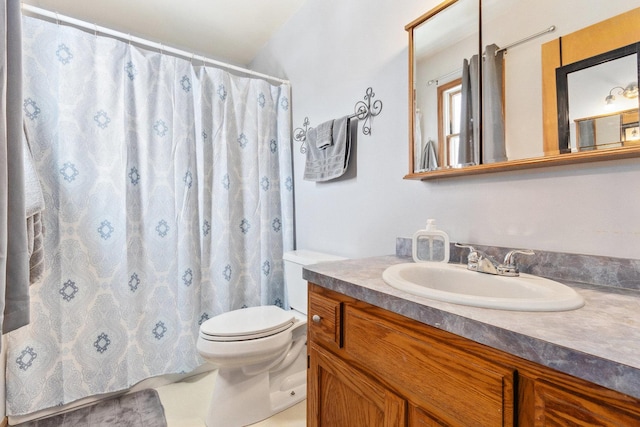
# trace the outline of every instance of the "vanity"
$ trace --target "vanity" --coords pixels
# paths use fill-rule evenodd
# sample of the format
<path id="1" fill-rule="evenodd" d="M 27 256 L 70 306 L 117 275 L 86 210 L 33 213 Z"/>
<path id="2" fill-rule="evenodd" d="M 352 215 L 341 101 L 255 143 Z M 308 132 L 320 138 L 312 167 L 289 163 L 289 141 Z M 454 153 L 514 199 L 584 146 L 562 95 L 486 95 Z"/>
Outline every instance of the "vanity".
<path id="1" fill-rule="evenodd" d="M 585 306 L 577 310 L 538 313 L 469 307 L 415 296 L 389 286 L 382 279 L 382 272 L 390 266 L 411 261 L 404 256 L 388 256 L 311 265 L 305 268 L 304 276 L 309 282 L 308 352 L 309 356 L 307 414 L 308 426 L 544 426 L 548 425 L 603 426 L 640 426 L 640 321 L 636 311 L 640 304 L 640 291 L 577 283 L 567 283 L 585 298 Z"/>
<path id="2" fill-rule="evenodd" d="M 341 426 L 640 426 L 640 261 L 538 252 L 523 272 L 552 279 L 569 288 L 570 305 L 561 311 L 530 311 L 486 305 L 481 307 L 428 297 L 411 286 L 389 286 L 382 277 L 392 266 L 410 263 L 411 251 L 396 250 L 396 255 L 305 266 L 303 276 L 309 283 L 307 424 L 312 427 Z M 405 26 L 409 36 L 409 170 L 404 179 L 426 180 L 627 158 L 640 157 L 640 141 L 638 81 L 640 76 L 640 11 L 635 0 L 623 0 L 606 4 L 607 16 L 601 16 L 602 8 L 586 8 L 579 1 L 469 0 L 447 0 Z M 458 295 L 479 277 L 467 280 L 457 264 L 464 264 L 458 255 L 440 272 L 460 274 L 455 282 Z M 394 273 L 429 276 L 415 267 L 402 268 Z M 431 296 L 440 294 L 445 285 L 428 289 Z M 488 301 L 496 295 L 481 284 Z M 571 291 L 582 297 L 577 305 L 572 299 Z M 513 278 L 523 292 L 522 278 Z M 533 297 L 522 298 L 528 308 Z M 590 73 L 603 64 L 607 70 Z M 552 291 L 556 297 L 565 291 Z"/>

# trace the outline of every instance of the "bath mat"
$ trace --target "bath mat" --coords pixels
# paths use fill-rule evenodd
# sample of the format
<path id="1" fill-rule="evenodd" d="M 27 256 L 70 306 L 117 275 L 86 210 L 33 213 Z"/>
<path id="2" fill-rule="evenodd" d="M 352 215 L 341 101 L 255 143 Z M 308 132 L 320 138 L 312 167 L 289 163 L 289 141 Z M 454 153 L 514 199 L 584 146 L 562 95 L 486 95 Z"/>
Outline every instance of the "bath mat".
<path id="1" fill-rule="evenodd" d="M 69 412 L 44 419 L 31 421 L 17 425 L 17 427 L 109 427 L 113 426 L 124 427 L 167 427 L 163 408 L 156 390 L 146 389 L 137 392 L 102 401 L 90 406 L 80 408 Z"/>

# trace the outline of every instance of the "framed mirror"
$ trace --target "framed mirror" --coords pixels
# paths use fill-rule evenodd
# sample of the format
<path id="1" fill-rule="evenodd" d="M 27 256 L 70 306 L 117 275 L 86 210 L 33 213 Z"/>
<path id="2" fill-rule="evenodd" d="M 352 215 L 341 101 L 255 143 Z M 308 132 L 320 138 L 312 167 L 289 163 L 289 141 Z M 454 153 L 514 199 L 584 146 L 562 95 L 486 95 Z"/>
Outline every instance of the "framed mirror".
<path id="1" fill-rule="evenodd" d="M 479 0 L 452 0 L 443 3 L 406 26 L 409 35 L 410 79 L 411 172 L 416 173 L 473 165 L 479 163 L 479 128 L 472 123 L 479 121 L 480 107 L 478 63 L 479 29 Z"/>
<path id="2" fill-rule="evenodd" d="M 577 119 L 585 132 L 598 129 L 601 134 L 617 119 L 624 127 L 624 141 L 602 143 L 593 149 L 577 149 L 576 140 L 579 136 L 570 134 L 566 147 L 560 145 L 556 76 L 556 69 L 640 41 L 640 9 L 636 0 L 603 1 L 586 9 L 582 0 L 563 0 L 561 5 L 555 0 L 482 0 L 478 10 L 478 44 L 475 52 L 459 51 L 458 61 L 476 53 L 486 60 L 488 49 L 492 47 L 502 56 L 502 71 L 492 83 L 503 92 L 493 94 L 486 80 L 486 63 L 481 68 L 480 100 L 479 104 L 480 142 L 475 163 L 451 162 L 446 139 L 424 118 L 420 121 L 417 116 L 424 113 L 422 97 L 428 96 L 428 82 L 434 80 L 433 74 L 421 75 L 419 70 L 425 68 L 418 52 L 413 56 L 413 39 L 424 22 L 427 36 L 433 36 L 437 29 L 429 30 L 429 23 L 449 19 L 442 13 L 459 2 L 449 0 L 405 27 L 410 34 L 410 92 L 410 147 L 409 172 L 404 179 L 426 179 L 621 158 L 640 156 L 640 148 L 631 143 L 634 133 L 632 112 L 621 113 L 634 108 L 619 109 L 617 117 L 607 117 L 607 113 L 571 113 L 571 120 Z M 432 150 L 438 157 L 438 164 L 425 167 L 422 145 L 431 140 L 435 143 Z M 493 144 L 498 154 L 487 158 L 487 144 Z M 630 82 L 613 84 L 606 91 L 605 98 L 613 87 L 619 86 L 625 89 Z M 618 90 L 613 92 L 616 100 L 627 99 Z M 493 127 L 494 136 L 486 137 L 487 127 Z M 593 86 L 594 96 L 604 99 Z M 445 81 L 437 86 L 446 92 Z M 584 135 L 582 144 L 591 137 Z M 431 61 L 440 61 L 431 54 Z M 567 84 L 573 86 L 571 75 Z M 501 131 L 504 145 L 499 141 Z M 438 125 L 439 119 L 429 122 Z M 455 20 L 444 26 L 455 25 Z M 442 98 L 436 94 L 431 99 Z"/>
<path id="3" fill-rule="evenodd" d="M 556 83 L 558 106 L 559 153 L 570 153 L 626 147 L 637 147 L 640 139 L 638 124 L 639 100 L 638 83 L 640 76 L 638 57 L 640 53 L 640 42 L 603 53 L 556 69 Z"/>

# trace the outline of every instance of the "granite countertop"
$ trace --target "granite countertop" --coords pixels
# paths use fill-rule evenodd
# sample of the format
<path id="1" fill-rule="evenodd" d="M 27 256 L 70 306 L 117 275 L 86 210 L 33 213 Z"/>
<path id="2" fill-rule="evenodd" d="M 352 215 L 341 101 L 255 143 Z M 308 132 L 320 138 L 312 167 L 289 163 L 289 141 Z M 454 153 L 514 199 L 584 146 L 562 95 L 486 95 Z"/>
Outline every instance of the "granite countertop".
<path id="1" fill-rule="evenodd" d="M 557 370 L 640 399 L 640 290 L 593 285 L 567 281 L 561 281 L 576 290 L 585 299 L 585 306 L 576 310 L 560 312 L 529 312 L 498 310 L 472 307 L 442 302 L 412 295 L 389 286 L 382 279 L 382 272 L 392 264 L 411 262 L 411 258 L 385 256 L 315 264 L 306 266 L 302 277 L 313 283 L 438 328 Z"/>

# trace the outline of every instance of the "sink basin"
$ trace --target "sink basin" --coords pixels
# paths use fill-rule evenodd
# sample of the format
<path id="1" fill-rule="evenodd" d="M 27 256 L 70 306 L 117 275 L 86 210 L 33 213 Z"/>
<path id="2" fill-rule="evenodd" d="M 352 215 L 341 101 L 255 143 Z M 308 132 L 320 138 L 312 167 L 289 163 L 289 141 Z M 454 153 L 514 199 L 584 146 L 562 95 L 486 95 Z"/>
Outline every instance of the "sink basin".
<path id="1" fill-rule="evenodd" d="M 383 280 L 390 286 L 415 295 L 446 302 L 485 308 L 524 311 L 561 311 L 577 309 L 584 305 L 584 299 L 570 287 L 549 279 L 521 273 L 519 277 L 507 277 L 468 271 L 466 265 L 422 262 L 424 263 L 407 263 L 394 265 L 383 271 Z"/>

